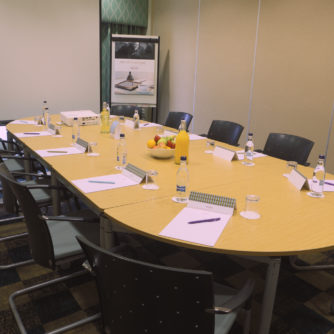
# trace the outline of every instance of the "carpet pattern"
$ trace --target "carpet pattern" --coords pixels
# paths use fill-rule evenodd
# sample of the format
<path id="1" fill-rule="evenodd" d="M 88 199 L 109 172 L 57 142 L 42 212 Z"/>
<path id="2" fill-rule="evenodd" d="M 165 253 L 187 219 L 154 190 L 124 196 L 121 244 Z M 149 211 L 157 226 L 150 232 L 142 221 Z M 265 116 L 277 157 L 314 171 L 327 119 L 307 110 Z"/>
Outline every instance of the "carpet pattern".
<path id="1" fill-rule="evenodd" d="M 270 334 L 334 334 L 334 315 L 330 315 L 330 306 L 334 298 L 334 270 L 301 272 L 293 270 L 287 260 L 283 258 L 281 268 L 271 329 Z M 40 334 L 93 314 L 99 310 L 97 293 L 94 280 L 88 275 L 16 298 L 16 302 L 19 310 L 29 334 Z M 214 273 L 215 279 L 219 282 L 239 288 L 248 276 L 252 276 L 256 281 L 256 290 L 253 303 L 252 334 L 256 334 L 263 288 L 266 272 L 266 265 L 251 261 L 244 258 L 208 254 L 200 252 L 177 248 L 170 245 L 138 237 L 134 243 L 139 256 L 148 259 L 151 255 L 153 261 L 171 266 L 210 270 Z M 35 264 L 34 264 L 13 269 L 0 271 L 0 334 L 19 334 L 18 329 L 8 305 L 8 298 L 11 293 L 19 289 L 54 278 L 58 275 Z M 29 258 L 29 250 L 27 239 L 23 238 L 19 240 L 0 243 L 0 265 L 23 260 Z M 299 261 L 305 263 L 334 263 L 334 255 L 330 252 L 302 256 Z M 89 334 L 102 333 L 100 320 L 67 333 L 85 333 Z M 23 222 L 13 224 L 0 224 L 0 236 L 25 230 Z M 241 327 L 237 324 L 233 327 L 232 334 L 241 334 Z"/>

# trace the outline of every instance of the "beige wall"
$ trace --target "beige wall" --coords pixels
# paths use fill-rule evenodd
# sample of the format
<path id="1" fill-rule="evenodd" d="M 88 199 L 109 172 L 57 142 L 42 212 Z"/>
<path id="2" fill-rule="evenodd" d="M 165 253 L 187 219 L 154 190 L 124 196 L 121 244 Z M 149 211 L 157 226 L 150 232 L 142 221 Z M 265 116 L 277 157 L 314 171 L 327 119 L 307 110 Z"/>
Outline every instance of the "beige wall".
<path id="1" fill-rule="evenodd" d="M 85 109 L 99 110 L 100 83 L 99 78 L 99 0 L 0 0 L 0 119 L 11 119 L 40 113 L 43 99 L 47 99 L 51 114 L 62 110 Z"/>
<path id="2" fill-rule="evenodd" d="M 225 119 L 235 121 L 247 126 L 247 119 L 256 26 L 258 0 L 200 0 L 199 39 L 196 45 L 196 33 L 198 10 L 198 1 L 153 0 L 152 11 L 152 34 L 161 36 L 162 59 L 166 60 L 166 55 L 169 49 L 169 62 L 161 63 L 162 111 L 164 118 L 168 110 L 176 109 L 192 113 L 196 46 L 198 46 L 198 60 L 193 130 L 197 133 L 205 133 L 213 119 Z M 286 132 L 306 137 L 316 142 L 309 160 L 314 165 L 318 154 L 324 152 L 332 106 L 334 101 L 334 65 L 333 56 L 334 24 L 332 19 L 334 12 L 334 2 L 330 0 L 262 0 L 252 110 L 251 129 L 254 133 L 256 147 L 262 148 L 269 132 Z M 329 171 L 334 172 L 334 145 L 330 144 L 327 166 Z M 164 95 L 167 86 L 169 90 L 168 94 Z M 244 135 L 239 142 L 244 144 Z"/>

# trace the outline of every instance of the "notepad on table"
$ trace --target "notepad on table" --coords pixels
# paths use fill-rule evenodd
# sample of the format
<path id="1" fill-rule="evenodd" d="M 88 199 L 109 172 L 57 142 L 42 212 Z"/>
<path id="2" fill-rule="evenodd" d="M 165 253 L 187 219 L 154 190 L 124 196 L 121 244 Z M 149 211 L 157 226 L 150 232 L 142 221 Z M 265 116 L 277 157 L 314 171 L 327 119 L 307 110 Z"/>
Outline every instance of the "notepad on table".
<path id="1" fill-rule="evenodd" d="M 77 147 L 64 147 L 62 148 L 46 149 L 40 150 L 36 150 L 36 154 L 37 153 L 42 157 L 48 157 L 64 155 L 68 155 L 79 154 L 83 153 L 81 149 L 80 151 Z"/>
<path id="2" fill-rule="evenodd" d="M 50 136 L 51 134 L 51 133 L 47 131 L 31 131 L 29 132 L 15 133 L 13 134 L 19 138 L 30 137 Z"/>
<path id="3" fill-rule="evenodd" d="M 161 236 L 169 237 L 186 241 L 210 246 L 214 246 L 229 220 L 232 217 L 235 205 L 235 199 L 219 196 L 194 192 L 191 192 L 187 207 L 183 208 L 160 233 Z"/>

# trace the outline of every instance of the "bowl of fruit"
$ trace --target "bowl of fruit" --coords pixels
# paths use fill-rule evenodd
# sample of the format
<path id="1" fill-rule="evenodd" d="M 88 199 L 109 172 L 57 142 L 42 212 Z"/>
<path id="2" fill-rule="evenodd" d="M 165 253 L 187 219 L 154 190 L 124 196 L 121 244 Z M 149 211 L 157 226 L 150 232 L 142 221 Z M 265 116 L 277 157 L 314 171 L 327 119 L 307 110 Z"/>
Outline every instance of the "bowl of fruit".
<path id="1" fill-rule="evenodd" d="M 161 136 L 157 135 L 152 139 L 148 140 L 147 145 L 147 149 L 149 154 L 154 157 L 156 158 L 160 158 L 164 159 L 173 157 L 174 156 L 175 148 L 175 142 L 176 136 Z"/>

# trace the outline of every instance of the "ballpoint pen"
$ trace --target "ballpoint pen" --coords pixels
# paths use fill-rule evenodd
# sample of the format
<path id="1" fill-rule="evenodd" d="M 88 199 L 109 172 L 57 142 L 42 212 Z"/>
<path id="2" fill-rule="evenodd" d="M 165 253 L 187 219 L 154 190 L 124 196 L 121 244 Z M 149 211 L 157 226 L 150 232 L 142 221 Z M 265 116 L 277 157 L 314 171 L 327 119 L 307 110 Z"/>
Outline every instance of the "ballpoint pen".
<path id="1" fill-rule="evenodd" d="M 49 153 L 69 153 L 66 151 L 61 151 L 51 150 L 46 151 Z"/>
<path id="2" fill-rule="evenodd" d="M 38 135 L 41 133 L 37 132 L 26 132 L 23 134 L 34 135 Z"/>
<path id="3" fill-rule="evenodd" d="M 213 222 L 221 220 L 221 218 L 217 217 L 218 218 L 203 219 L 201 220 L 189 221 L 188 224 L 194 224 L 208 222 Z"/>
<path id="4" fill-rule="evenodd" d="M 115 182 L 109 181 L 104 181 L 92 180 L 87 181 L 90 183 L 94 183 L 107 184 L 115 184 Z"/>
<path id="5" fill-rule="evenodd" d="M 325 181 L 324 183 L 328 185 L 334 186 L 334 183 L 329 182 Z"/>
<path id="6" fill-rule="evenodd" d="M 148 126 L 149 124 L 150 123 L 147 123 L 143 124 L 143 126 Z"/>

